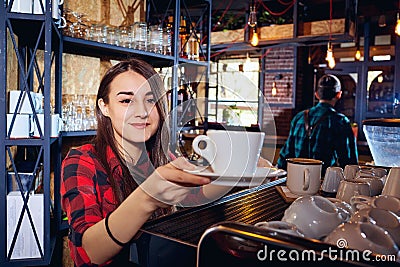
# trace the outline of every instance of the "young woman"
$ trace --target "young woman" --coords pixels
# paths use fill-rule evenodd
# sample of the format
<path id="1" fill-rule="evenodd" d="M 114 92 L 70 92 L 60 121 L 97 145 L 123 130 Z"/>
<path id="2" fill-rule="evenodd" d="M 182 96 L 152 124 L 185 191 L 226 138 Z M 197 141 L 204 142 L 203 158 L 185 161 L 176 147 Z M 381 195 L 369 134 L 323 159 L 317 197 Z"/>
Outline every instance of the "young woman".
<path id="1" fill-rule="evenodd" d="M 76 266 L 104 265 L 129 266 L 127 242 L 132 239 L 139 229 L 150 217 L 167 212 L 171 206 L 187 198 L 191 188 L 179 185 L 201 186 L 210 183 L 209 179 L 184 172 L 182 169 L 191 169 L 195 167 L 181 158 L 174 159 L 168 150 L 168 139 L 167 115 L 165 95 L 161 79 L 150 65 L 137 59 L 131 59 L 113 66 L 105 75 L 100 84 L 97 96 L 96 107 L 98 126 L 97 134 L 93 144 L 84 145 L 69 152 L 62 165 L 62 183 L 61 187 L 62 205 L 67 214 L 70 226 L 69 243 L 72 257 Z"/>

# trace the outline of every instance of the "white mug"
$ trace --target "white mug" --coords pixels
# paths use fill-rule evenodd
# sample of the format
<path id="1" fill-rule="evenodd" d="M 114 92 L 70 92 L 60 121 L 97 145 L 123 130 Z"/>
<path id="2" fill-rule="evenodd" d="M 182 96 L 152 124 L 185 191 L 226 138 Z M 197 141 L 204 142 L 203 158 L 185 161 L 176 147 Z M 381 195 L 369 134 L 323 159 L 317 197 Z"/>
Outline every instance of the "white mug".
<path id="1" fill-rule="evenodd" d="M 349 202 L 353 209 L 353 210 L 358 211 L 365 208 L 369 208 L 373 199 L 374 198 L 369 196 L 363 195 L 356 195 L 351 197 Z"/>
<path id="2" fill-rule="evenodd" d="M 335 205 L 338 210 L 339 214 L 343 221 L 344 222 L 345 222 L 349 221 L 351 217 L 354 213 L 354 210 L 350 204 L 346 202 L 336 198 L 326 198 L 330 201 Z"/>
<path id="3" fill-rule="evenodd" d="M 13 5 L 11 8 L 11 12 L 24 13 L 32 13 L 32 4 L 31 0 L 14 0 Z M 10 3 L 10 0 L 7 0 L 8 4 Z"/>
<path id="4" fill-rule="evenodd" d="M 52 0 L 52 17 L 55 19 L 59 19 L 60 17 L 60 10 L 59 6 L 63 4 L 64 2 L 64 0 Z M 46 4 L 45 0 L 34 0 L 33 7 L 34 14 L 43 14 L 40 1 L 43 5 L 43 10 L 46 10 Z M 31 2 L 31 0 L 27 0 L 30 2 Z"/>
<path id="5" fill-rule="evenodd" d="M 282 221 L 294 224 L 303 233 L 305 237 L 319 239 L 327 235 L 332 231 L 340 224 L 344 221 L 336 206 L 329 200 L 321 196 L 316 195 L 314 196 L 303 196 L 296 199 L 285 211 Z"/>
<path id="6" fill-rule="evenodd" d="M 322 161 L 313 159 L 299 158 L 291 158 L 287 160 L 287 186 L 290 191 L 295 194 L 300 195 L 312 195 L 316 194 L 319 190 L 321 185 L 321 177 Z"/>
<path id="7" fill-rule="evenodd" d="M 338 189 L 340 181 L 344 180 L 343 168 L 339 167 L 328 167 L 325 173 L 324 179 L 321 186 L 321 190 L 328 193 L 336 193 Z"/>
<path id="8" fill-rule="evenodd" d="M 396 215 L 400 217 L 400 199 L 393 196 L 387 195 L 381 195 L 374 198 L 371 203 L 372 206 L 375 207 L 384 209 L 389 210 L 396 214 Z"/>
<path id="9" fill-rule="evenodd" d="M 380 177 L 372 176 L 356 176 L 357 178 L 353 181 L 364 182 L 368 183 L 368 184 L 370 188 L 370 194 L 371 196 L 375 196 L 381 194 L 383 188 L 383 184 L 381 179 Z"/>
<path id="10" fill-rule="evenodd" d="M 350 219 L 350 221 L 355 222 L 365 222 L 369 223 L 374 224 L 388 231 L 392 238 L 399 247 L 400 243 L 400 221 L 399 217 L 392 212 L 388 210 L 372 207 L 367 207 L 369 208 L 364 208 L 356 212 Z"/>
<path id="11" fill-rule="evenodd" d="M 344 174 L 345 180 L 353 180 L 355 177 L 357 172 L 361 169 L 359 165 L 346 165 L 344 169 Z"/>
<path id="12" fill-rule="evenodd" d="M 264 139 L 265 133 L 261 132 L 232 131 L 218 130 L 208 130 L 207 135 L 200 135 L 195 138 L 192 143 L 193 150 L 198 154 L 204 158 L 210 163 L 211 167 L 215 173 L 223 175 L 233 175 L 237 176 L 242 175 L 253 175 L 257 168 L 257 164 L 261 151 Z"/>
<path id="13" fill-rule="evenodd" d="M 324 240 L 324 242 L 338 246 L 346 247 L 352 249 L 357 249 L 361 251 L 369 250 L 374 253 L 387 255 L 392 254 L 396 255 L 398 252 L 398 247 L 392 238 L 389 233 L 382 228 L 376 225 L 364 222 L 353 222 L 351 221 L 340 225 L 329 234 Z"/>
<path id="14" fill-rule="evenodd" d="M 32 92 L 30 91 L 29 93 L 31 97 L 33 105 L 33 109 L 31 106 L 30 103 L 28 93 L 27 91 L 14 90 L 10 90 L 9 93 L 9 113 L 13 113 L 16 112 L 22 114 L 33 114 L 33 110 L 34 109 L 36 113 L 38 113 L 42 112 L 43 108 L 43 94 L 41 93 Z M 18 99 L 20 98 L 20 103 L 17 108 Z"/>
<path id="15" fill-rule="evenodd" d="M 16 116 L 14 122 L 13 127 L 11 131 L 10 138 L 29 138 L 30 136 L 31 131 L 30 116 L 29 114 L 15 114 Z M 9 131 L 14 114 L 7 114 L 7 136 Z"/>
<path id="16" fill-rule="evenodd" d="M 390 195 L 395 197 L 400 198 L 400 167 L 392 167 L 390 170 L 388 175 L 387 176 L 384 187 L 382 191 L 382 195 Z"/>
<path id="17" fill-rule="evenodd" d="M 368 183 L 366 182 L 352 181 L 344 180 L 340 182 L 338 190 L 336 196 L 336 198 L 340 199 L 348 203 L 350 203 L 350 201 L 351 197 L 355 196 L 360 195 L 370 196 L 370 187 Z"/>
<path id="18" fill-rule="evenodd" d="M 51 117 L 51 128 L 50 137 L 56 137 L 58 136 L 61 129 L 62 124 L 62 120 L 59 115 L 60 114 L 52 114 Z M 44 124 L 44 114 L 37 114 L 40 127 L 41 130 L 43 135 L 45 134 L 44 131 L 45 131 Z M 40 133 L 37 125 L 35 120 L 33 119 L 32 123 L 34 128 L 33 135 L 35 137 L 40 137 Z"/>

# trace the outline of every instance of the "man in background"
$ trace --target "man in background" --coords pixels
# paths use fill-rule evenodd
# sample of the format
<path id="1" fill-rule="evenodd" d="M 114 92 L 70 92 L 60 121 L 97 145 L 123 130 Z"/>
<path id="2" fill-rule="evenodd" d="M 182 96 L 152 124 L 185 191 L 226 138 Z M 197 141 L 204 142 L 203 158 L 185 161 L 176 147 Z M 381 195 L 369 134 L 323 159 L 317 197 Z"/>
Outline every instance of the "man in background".
<path id="1" fill-rule="evenodd" d="M 322 173 L 324 176 L 326 168 L 333 166 L 339 166 L 343 168 L 349 164 L 358 164 L 358 154 L 355 137 L 353 133 L 349 119 L 343 114 L 337 112 L 333 107 L 341 97 L 342 92 L 340 82 L 336 76 L 330 75 L 324 75 L 319 79 L 315 95 L 319 102 L 317 105 L 307 110 L 302 111 L 295 115 L 291 122 L 291 126 L 288 139 L 280 151 L 280 153 L 277 164 L 278 168 L 287 169 L 287 164 L 286 159 L 291 158 L 311 158 L 323 161 Z"/>

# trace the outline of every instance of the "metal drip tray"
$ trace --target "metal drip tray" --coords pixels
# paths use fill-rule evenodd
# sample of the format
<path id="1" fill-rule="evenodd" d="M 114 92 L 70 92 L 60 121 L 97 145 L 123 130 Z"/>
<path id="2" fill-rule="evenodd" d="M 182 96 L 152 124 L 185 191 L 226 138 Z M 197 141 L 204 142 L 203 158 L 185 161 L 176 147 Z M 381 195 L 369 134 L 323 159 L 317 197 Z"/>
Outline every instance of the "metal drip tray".
<path id="1" fill-rule="evenodd" d="M 238 193 L 212 204 L 174 214 L 163 219 L 146 224 L 143 228 L 144 231 L 167 236 L 196 246 L 201 236 L 207 228 L 216 223 L 224 221 L 233 221 L 251 224 L 261 221 L 278 220 L 283 216 L 283 212 L 288 206 L 274 187 L 277 183 L 272 183 L 267 186 L 259 188 L 256 190 L 250 190 Z"/>
<path id="2" fill-rule="evenodd" d="M 197 245 L 206 229 L 217 223 L 229 221 L 251 224 L 262 221 L 280 220 L 286 208 L 289 206 L 274 187 L 285 182 L 287 178 L 283 178 L 254 188 L 240 191 L 222 198 L 218 201 L 199 207 L 181 210 L 173 214 L 150 221 L 144 225 L 138 238 L 131 246 L 131 252 L 130 257 L 132 261 L 142 266 L 183 266 L 187 267 L 196 265 L 196 253 Z"/>

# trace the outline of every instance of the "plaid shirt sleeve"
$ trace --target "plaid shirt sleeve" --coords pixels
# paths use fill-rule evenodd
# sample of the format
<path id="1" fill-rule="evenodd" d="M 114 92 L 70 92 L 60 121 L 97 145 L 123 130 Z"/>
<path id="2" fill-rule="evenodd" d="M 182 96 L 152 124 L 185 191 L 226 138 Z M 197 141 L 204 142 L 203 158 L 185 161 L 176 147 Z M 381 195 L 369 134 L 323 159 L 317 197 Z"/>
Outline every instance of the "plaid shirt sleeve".
<path id="1" fill-rule="evenodd" d="M 76 266 L 92 266 L 88 256 L 82 247 L 82 237 L 84 232 L 90 227 L 104 218 L 103 217 L 96 195 L 96 186 L 93 178 L 96 174 L 96 165 L 91 157 L 86 153 L 79 150 L 71 150 L 63 162 L 62 167 L 62 181 L 61 186 L 62 206 L 69 219 L 70 231 L 69 235 L 71 255 Z"/>
<path id="2" fill-rule="evenodd" d="M 305 131 L 303 134 L 300 130 L 300 127 L 304 127 L 305 122 L 304 121 L 304 112 L 300 112 L 292 119 L 288 138 L 285 143 L 283 147 L 281 148 L 277 163 L 277 167 L 286 170 L 287 166 L 286 158 L 296 157 L 297 154 L 300 154 L 298 150 L 303 147 L 303 143 Z"/>

